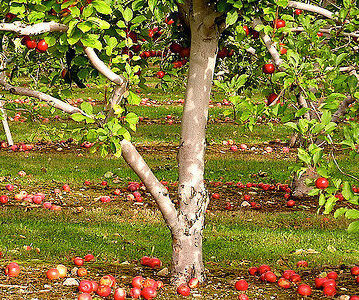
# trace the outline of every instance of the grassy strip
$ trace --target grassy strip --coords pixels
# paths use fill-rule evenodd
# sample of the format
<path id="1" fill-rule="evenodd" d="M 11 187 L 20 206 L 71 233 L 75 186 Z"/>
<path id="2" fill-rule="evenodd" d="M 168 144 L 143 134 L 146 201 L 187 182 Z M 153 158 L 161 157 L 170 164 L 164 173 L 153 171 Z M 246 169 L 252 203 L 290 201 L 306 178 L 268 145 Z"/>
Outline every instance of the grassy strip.
<path id="1" fill-rule="evenodd" d="M 99 209 L 95 211 L 87 211 L 78 216 L 67 212 L 56 213 L 42 210 L 24 213 L 21 209 L 1 209 L 0 214 L 0 220 L 3 234 L 0 235 L 0 249 L 18 250 L 8 252 L 12 257 L 19 259 L 40 258 L 45 261 L 54 261 L 55 257 L 60 261 L 67 261 L 74 255 L 84 255 L 90 252 L 98 256 L 98 261 L 120 261 L 136 259 L 144 255 L 154 255 L 163 259 L 166 263 L 170 263 L 170 233 L 161 220 L 159 214 L 146 210 L 117 210 L 111 211 Z M 229 261 L 233 267 L 237 267 L 245 261 L 250 261 L 254 263 L 270 263 L 276 265 L 278 260 L 285 259 L 290 266 L 300 259 L 308 259 L 312 266 L 328 265 L 352 264 L 357 262 L 359 240 L 357 236 L 348 234 L 345 230 L 343 222 L 330 220 L 326 224 L 321 217 L 302 213 L 281 213 L 267 214 L 248 212 L 226 213 L 210 214 L 204 234 L 204 251 L 206 261 L 216 262 L 222 267 L 228 267 Z M 299 249 L 314 249 L 320 253 L 296 255 L 292 253 Z M 33 251 L 26 251 L 22 249 L 25 244 L 40 248 L 40 255 Z"/>

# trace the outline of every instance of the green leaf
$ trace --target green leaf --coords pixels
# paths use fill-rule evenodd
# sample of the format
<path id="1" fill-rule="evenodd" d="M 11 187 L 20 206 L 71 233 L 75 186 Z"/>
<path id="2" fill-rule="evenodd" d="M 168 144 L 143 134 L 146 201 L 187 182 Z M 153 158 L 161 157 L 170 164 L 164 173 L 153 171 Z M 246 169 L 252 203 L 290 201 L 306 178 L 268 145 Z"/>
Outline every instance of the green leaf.
<path id="1" fill-rule="evenodd" d="M 347 200 L 349 200 L 354 197 L 354 194 L 352 190 L 351 186 L 349 182 L 345 181 L 343 184 L 343 188 L 342 193 L 343 197 Z"/>
<path id="2" fill-rule="evenodd" d="M 339 66 L 342 62 L 348 55 L 348 53 L 341 53 L 336 59 L 336 66 Z"/>
<path id="3" fill-rule="evenodd" d="M 93 7 L 93 5 L 91 4 L 89 5 L 84 7 L 83 12 L 82 10 L 82 15 L 84 19 L 86 19 L 92 15 L 94 10 Z"/>
<path id="4" fill-rule="evenodd" d="M 324 111 L 322 116 L 321 117 L 321 123 L 324 125 L 328 125 L 332 118 L 332 115 L 330 111 Z"/>
<path id="5" fill-rule="evenodd" d="M 92 17 L 88 18 L 88 20 L 89 21 L 97 26 L 98 28 L 103 29 L 108 29 L 110 28 L 110 24 L 106 21 L 95 17 Z"/>
<path id="6" fill-rule="evenodd" d="M 79 23 L 78 22 L 77 27 L 84 33 L 85 33 L 91 30 L 92 28 L 92 26 L 90 22 L 86 21 L 85 22 Z"/>
<path id="7" fill-rule="evenodd" d="M 338 218 L 344 215 L 348 209 L 348 208 L 343 207 L 338 209 L 337 209 L 334 214 L 334 218 Z"/>
<path id="8" fill-rule="evenodd" d="M 275 0 L 275 3 L 279 6 L 283 7 L 284 8 L 288 6 L 288 4 L 289 0 Z"/>
<path id="9" fill-rule="evenodd" d="M 138 123 L 139 118 L 138 117 L 135 113 L 128 113 L 125 118 L 125 119 L 128 123 L 133 125 Z"/>
<path id="10" fill-rule="evenodd" d="M 92 115 L 93 111 L 93 106 L 88 102 L 82 102 L 80 108 L 81 106 L 81 108 L 86 114 L 91 115 Z"/>
<path id="11" fill-rule="evenodd" d="M 328 214 L 332 211 L 337 200 L 337 198 L 333 196 L 331 196 L 330 198 L 329 196 L 329 200 L 328 198 L 325 204 L 325 207 L 324 214 Z"/>
<path id="12" fill-rule="evenodd" d="M 230 10 L 232 11 L 228 12 L 226 19 L 226 26 L 230 26 L 234 24 L 237 20 L 238 18 L 238 14 L 237 10 Z"/>
<path id="13" fill-rule="evenodd" d="M 133 13 L 131 9 L 129 7 L 125 7 L 127 8 L 123 11 L 123 14 L 122 12 L 125 21 L 127 22 L 131 21 L 133 17 Z"/>
<path id="14" fill-rule="evenodd" d="M 136 94 L 131 91 L 129 91 L 128 99 L 128 103 L 132 105 L 139 105 L 141 101 L 141 98 Z"/>
<path id="15" fill-rule="evenodd" d="M 352 222 L 349 226 L 348 229 L 347 229 L 349 233 L 359 233 L 359 221 L 354 221 L 356 222 Z"/>
<path id="16" fill-rule="evenodd" d="M 92 3 L 93 7 L 100 13 L 103 14 L 108 15 L 112 13 L 112 9 L 105 1 L 99 0 L 94 0 Z"/>
<path id="17" fill-rule="evenodd" d="M 349 219 L 359 219 L 359 210 L 355 209 L 350 209 L 345 213 L 345 217 Z"/>
<path id="18" fill-rule="evenodd" d="M 155 7 L 157 4 L 157 0 L 148 0 L 148 5 L 151 11 L 153 12 Z"/>
<path id="19" fill-rule="evenodd" d="M 71 115 L 72 119 L 77 122 L 80 122 L 85 120 L 86 118 L 86 117 L 79 113 L 75 113 Z"/>

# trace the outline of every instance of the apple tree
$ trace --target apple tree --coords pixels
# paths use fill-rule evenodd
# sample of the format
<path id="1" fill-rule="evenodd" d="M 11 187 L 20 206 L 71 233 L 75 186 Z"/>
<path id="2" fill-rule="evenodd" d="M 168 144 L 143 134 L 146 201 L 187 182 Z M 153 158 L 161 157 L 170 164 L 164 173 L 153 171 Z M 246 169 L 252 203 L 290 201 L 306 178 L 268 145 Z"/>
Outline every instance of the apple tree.
<path id="1" fill-rule="evenodd" d="M 341 54 L 350 47 L 353 38 L 357 38 L 358 10 L 353 1 L 347 0 L 334 6 L 337 14 L 316 5 L 284 0 L 273 1 L 227 0 L 212 1 L 198 0 L 169 1 L 163 0 L 135 1 L 89 0 L 12 0 L 0 2 L 1 14 L 4 21 L 0 23 L 2 62 L 0 81 L 3 90 L 13 94 L 29 97 L 35 101 L 45 102 L 55 108 L 70 114 L 74 120 L 84 125 L 80 131 L 85 140 L 96 143 L 93 148 L 104 155 L 122 156 L 142 181 L 157 203 L 172 236 L 172 281 L 177 284 L 194 277 L 204 280 L 204 268 L 202 254 L 202 237 L 209 197 L 204 181 L 204 158 L 206 143 L 205 136 L 213 77 L 217 62 L 230 83 L 217 81 L 216 85 L 225 90 L 242 113 L 239 117 L 253 126 L 254 118 L 261 114 L 282 118 L 287 122 L 294 120 L 292 127 L 305 138 L 310 126 L 317 126 L 315 133 L 323 132 L 328 135 L 334 130 L 330 119 L 346 98 L 358 99 L 356 92 L 357 81 L 341 74 L 340 65 L 345 60 L 356 68 L 358 59 L 351 53 L 345 57 Z M 134 88 L 144 83 L 145 79 L 140 72 L 149 65 L 160 65 L 157 74 L 163 88 L 169 87 L 179 74 L 187 72 L 186 90 L 181 125 L 181 135 L 178 156 L 178 208 L 170 198 L 167 190 L 159 181 L 131 142 L 131 131 L 136 129 L 138 117 L 130 111 L 130 105 L 140 104 L 140 99 Z M 112 94 L 104 111 L 95 112 L 90 104 L 85 102 L 78 107 L 65 101 L 72 94 L 69 85 L 73 81 L 80 87 L 85 87 L 87 82 L 102 84 L 106 79 L 112 83 Z M 244 95 L 263 82 L 280 93 L 271 97 L 271 106 L 256 106 Z M 352 138 L 350 146 L 358 147 L 356 131 L 349 126 L 346 136 Z M 283 51 L 277 44 L 283 37 L 288 41 L 287 57 L 280 56 Z M 27 75 L 33 79 L 29 87 L 20 86 L 20 78 Z M 279 105 L 280 98 L 296 101 L 297 105 Z M 317 32 L 324 32 L 329 38 L 320 45 Z M 296 19 L 293 15 L 293 9 L 309 12 Z M 326 111 L 320 111 L 328 99 L 335 104 L 329 103 Z M 307 147 L 311 149 L 318 147 L 314 141 Z M 234 71 L 242 75 L 233 77 L 229 71 Z M 326 89 L 322 99 L 318 89 Z M 314 116 L 310 115 L 315 101 Z M 343 94 L 338 99 L 331 94 Z M 292 108 L 288 117 L 286 108 Z M 336 46 L 337 51 L 329 51 Z"/>

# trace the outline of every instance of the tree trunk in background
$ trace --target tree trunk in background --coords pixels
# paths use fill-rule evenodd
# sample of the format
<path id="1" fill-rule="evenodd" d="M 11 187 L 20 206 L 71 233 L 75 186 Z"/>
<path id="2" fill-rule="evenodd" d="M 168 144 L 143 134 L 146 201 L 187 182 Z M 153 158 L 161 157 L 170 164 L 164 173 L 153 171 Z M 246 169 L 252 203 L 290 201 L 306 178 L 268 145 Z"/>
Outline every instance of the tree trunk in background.
<path id="1" fill-rule="evenodd" d="M 191 48 L 189 70 L 185 101 L 181 127 L 181 137 L 180 146 L 177 158 L 179 169 L 179 185 L 178 189 L 180 204 L 178 216 L 179 227 L 172 229 L 173 242 L 172 271 L 172 282 L 176 284 L 187 282 L 190 278 L 195 277 L 202 281 L 205 277 L 202 255 L 202 242 L 205 214 L 209 201 L 208 194 L 204 182 L 204 159 L 206 143 L 205 138 L 208 115 L 208 110 L 219 37 L 218 31 L 214 22 L 208 23 L 209 9 L 207 4 L 197 1 L 201 3 L 194 2 L 193 9 L 193 15 L 189 16 L 189 22 L 191 30 Z"/>

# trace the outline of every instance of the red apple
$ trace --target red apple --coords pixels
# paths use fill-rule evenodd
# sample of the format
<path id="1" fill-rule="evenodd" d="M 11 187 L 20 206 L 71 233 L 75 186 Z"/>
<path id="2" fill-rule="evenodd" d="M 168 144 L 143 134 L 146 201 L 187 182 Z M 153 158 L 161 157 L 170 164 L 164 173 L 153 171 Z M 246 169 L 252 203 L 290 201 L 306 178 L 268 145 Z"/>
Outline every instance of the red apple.
<path id="1" fill-rule="evenodd" d="M 249 300 L 249 297 L 245 294 L 239 294 L 238 297 L 239 300 Z"/>
<path id="2" fill-rule="evenodd" d="M 332 271 L 333 272 L 329 272 L 327 275 L 327 278 L 330 279 L 336 280 L 338 278 L 338 274 L 336 272 Z"/>
<path id="3" fill-rule="evenodd" d="M 275 21 L 274 19 L 274 27 L 278 29 L 279 28 L 285 27 L 286 25 L 285 21 L 280 19 L 276 19 Z"/>
<path id="4" fill-rule="evenodd" d="M 306 284 L 302 284 L 298 287 L 297 291 L 299 295 L 300 294 L 302 296 L 310 296 L 312 292 L 312 290 L 310 286 Z"/>
<path id="5" fill-rule="evenodd" d="M 250 267 L 252 268 L 249 268 L 248 273 L 249 271 L 249 274 L 254 276 L 255 275 L 258 273 L 258 268 L 254 267 Z"/>
<path id="6" fill-rule="evenodd" d="M 25 46 L 29 49 L 35 49 L 37 46 L 37 42 L 34 40 L 29 39 L 29 40 L 26 41 Z"/>
<path id="7" fill-rule="evenodd" d="M 110 295 L 111 293 L 111 288 L 108 286 L 102 286 L 100 285 L 97 290 L 96 293 L 101 297 L 106 297 Z"/>
<path id="8" fill-rule="evenodd" d="M 14 186 L 12 184 L 8 184 L 4 187 L 9 191 L 13 191 L 14 190 Z"/>
<path id="9" fill-rule="evenodd" d="M 198 288 L 199 284 L 199 280 L 196 278 L 191 278 L 188 283 L 189 288 L 192 289 Z"/>
<path id="10" fill-rule="evenodd" d="M 267 271 L 264 275 L 265 280 L 269 282 L 273 283 L 277 281 L 277 278 L 275 274 L 271 271 Z"/>
<path id="11" fill-rule="evenodd" d="M 136 299 L 140 298 L 141 294 L 141 288 L 135 287 L 134 287 L 130 290 L 130 294 L 131 298 Z"/>
<path id="12" fill-rule="evenodd" d="M 159 268 L 163 265 L 162 264 L 161 260 L 155 257 L 153 258 L 151 258 L 149 262 L 148 266 L 152 268 Z"/>
<path id="13" fill-rule="evenodd" d="M 282 279 L 281 277 L 278 281 L 278 285 L 283 288 L 286 289 L 290 288 L 291 286 L 291 282 L 287 279 L 282 277 Z"/>
<path id="14" fill-rule="evenodd" d="M 64 184 L 63 187 L 62 187 L 65 192 L 69 192 L 70 190 L 70 186 L 68 184 Z"/>
<path id="15" fill-rule="evenodd" d="M 238 280 L 235 284 L 235 286 L 236 290 L 241 291 L 246 291 L 248 288 L 248 284 L 246 280 L 240 279 L 242 280 Z"/>
<path id="16" fill-rule="evenodd" d="M 0 203 L 4 204 L 8 203 L 8 196 L 4 195 L 3 195 L 1 196 L 0 197 Z"/>
<path id="17" fill-rule="evenodd" d="M 82 280 L 79 285 L 78 288 L 80 292 L 89 293 L 91 293 L 93 290 L 93 286 L 91 282 L 92 281 L 86 280 Z"/>
<path id="18" fill-rule="evenodd" d="M 114 293 L 114 300 L 125 300 L 126 298 L 126 293 L 125 289 L 121 288 L 117 288 Z"/>
<path id="19" fill-rule="evenodd" d="M 289 207 L 291 208 L 295 206 L 295 201 L 294 200 L 291 200 L 287 201 L 287 205 L 286 203 L 287 207 Z"/>
<path id="20" fill-rule="evenodd" d="M 351 274 L 357 276 L 355 275 L 359 275 L 359 266 L 355 266 L 351 268 Z"/>
<path id="21" fill-rule="evenodd" d="M 333 286 L 328 286 L 324 287 L 323 291 L 324 295 L 328 296 L 332 296 L 336 295 L 337 292 L 335 287 Z"/>
<path id="22" fill-rule="evenodd" d="M 88 272 L 87 271 L 85 268 L 82 267 L 77 270 L 77 274 L 79 277 L 83 277 L 86 276 Z"/>
<path id="23" fill-rule="evenodd" d="M 104 286 L 114 287 L 116 284 L 116 279 L 111 275 L 106 275 L 102 277 L 99 282 L 99 285 Z"/>
<path id="24" fill-rule="evenodd" d="M 36 47 L 38 51 L 39 52 L 43 53 L 44 51 L 45 53 L 48 48 L 48 44 L 44 41 L 46 40 L 41 39 L 43 40 L 41 40 L 37 43 L 37 47 Z"/>
<path id="25" fill-rule="evenodd" d="M 292 276 L 291 274 L 290 281 L 292 281 L 294 283 L 300 282 L 301 281 L 301 277 L 297 274 L 293 274 Z"/>
<path id="26" fill-rule="evenodd" d="M 84 256 L 84 261 L 88 262 L 94 260 L 94 255 L 90 254 L 88 254 Z"/>
<path id="27" fill-rule="evenodd" d="M 321 278 L 319 277 L 317 278 L 315 278 L 315 285 L 317 289 L 318 289 L 322 288 L 324 283 L 327 279 L 326 277 Z"/>
<path id="28" fill-rule="evenodd" d="M 220 197 L 219 193 L 213 193 L 212 195 L 212 199 L 218 200 Z"/>
<path id="29" fill-rule="evenodd" d="M 149 278 L 148 278 L 144 280 L 143 284 L 143 288 L 149 287 L 154 289 L 157 290 L 158 286 L 157 281 L 153 279 Z"/>
<path id="30" fill-rule="evenodd" d="M 92 287 L 92 291 L 95 292 L 96 292 L 99 286 L 97 282 L 95 281 L 91 281 Z"/>
<path id="31" fill-rule="evenodd" d="M 263 68 L 263 72 L 266 74 L 273 74 L 275 72 L 275 68 L 274 64 L 270 63 L 268 63 L 264 65 Z"/>
<path id="32" fill-rule="evenodd" d="M 67 273 L 67 267 L 63 265 L 59 264 L 61 265 L 57 265 L 56 268 L 59 272 L 59 278 L 63 278 L 66 277 Z"/>
<path id="33" fill-rule="evenodd" d="M 17 277 L 20 273 L 20 269 L 19 265 L 15 262 L 10 262 L 12 263 L 9 263 L 5 269 L 5 274 L 10 277 Z"/>
<path id="34" fill-rule="evenodd" d="M 88 293 L 83 293 L 79 294 L 79 295 L 77 299 L 80 300 L 92 300 L 92 296 Z"/>
<path id="35" fill-rule="evenodd" d="M 258 271 L 260 275 L 261 275 L 271 270 L 271 268 L 267 265 L 262 265 L 258 267 Z"/>
<path id="36" fill-rule="evenodd" d="M 298 16 L 304 12 L 300 9 L 295 9 L 294 14 Z"/>
<path id="37" fill-rule="evenodd" d="M 161 79 L 165 76 L 165 72 L 163 71 L 158 71 L 156 75 L 157 77 L 157 78 Z"/>
<path id="38" fill-rule="evenodd" d="M 297 262 L 297 267 L 308 267 L 308 262 L 303 260 Z"/>
<path id="39" fill-rule="evenodd" d="M 188 285 L 186 284 L 181 284 L 177 289 L 177 293 L 180 295 L 185 296 L 189 296 L 190 294 L 190 289 Z"/>
<path id="40" fill-rule="evenodd" d="M 143 287 L 143 282 L 144 280 L 142 276 L 138 276 L 134 277 L 132 281 L 132 285 L 133 287 L 142 289 Z"/>
<path id="41" fill-rule="evenodd" d="M 56 280 L 60 278 L 60 275 L 58 269 L 54 268 L 50 268 L 46 273 L 47 278 L 51 280 Z"/>
<path id="42" fill-rule="evenodd" d="M 326 189 L 329 185 L 329 183 L 327 179 L 325 178 L 321 177 L 317 179 L 315 183 L 316 187 L 319 189 Z"/>
<path id="43" fill-rule="evenodd" d="M 75 257 L 73 260 L 74 264 L 78 266 L 82 266 L 84 263 L 84 259 L 83 259 L 80 257 Z"/>
<path id="44" fill-rule="evenodd" d="M 150 287 L 145 287 L 147 288 L 143 288 L 141 292 L 141 296 L 145 299 L 147 300 L 155 298 L 157 294 L 156 290 Z"/>

